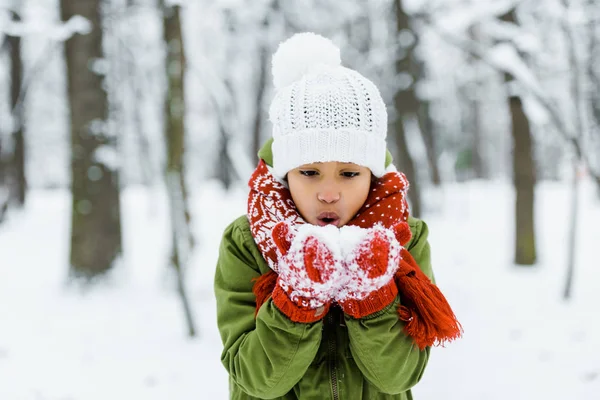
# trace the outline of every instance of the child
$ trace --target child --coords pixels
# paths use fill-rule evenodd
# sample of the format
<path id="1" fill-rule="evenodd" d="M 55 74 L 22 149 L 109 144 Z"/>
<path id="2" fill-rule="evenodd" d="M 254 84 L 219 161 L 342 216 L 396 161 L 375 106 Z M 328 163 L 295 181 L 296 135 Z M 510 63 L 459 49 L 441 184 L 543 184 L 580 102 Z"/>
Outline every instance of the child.
<path id="1" fill-rule="evenodd" d="M 433 284 L 427 224 L 409 216 L 406 198 L 408 183 L 404 175 L 396 171 L 386 150 L 387 113 L 384 103 L 374 84 L 356 72 L 341 66 L 339 49 L 328 40 L 311 32 L 295 35 L 280 45 L 271 62 L 276 93 L 270 109 L 274 137 L 259 152 L 260 162 L 249 182 L 248 213 L 233 222 L 223 233 L 215 279 L 218 324 L 224 347 L 222 361 L 230 376 L 230 399 L 412 399 L 411 388 L 420 380 L 428 360 L 430 347 L 459 337 L 462 329 L 443 296 Z"/>

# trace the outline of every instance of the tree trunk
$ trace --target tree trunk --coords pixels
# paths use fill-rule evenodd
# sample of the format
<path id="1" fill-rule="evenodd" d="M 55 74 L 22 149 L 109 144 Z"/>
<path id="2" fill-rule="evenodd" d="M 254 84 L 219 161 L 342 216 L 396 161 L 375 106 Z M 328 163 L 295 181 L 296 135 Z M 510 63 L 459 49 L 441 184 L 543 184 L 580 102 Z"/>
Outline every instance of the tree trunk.
<path id="1" fill-rule="evenodd" d="M 427 159 L 433 185 L 437 186 L 441 186 L 441 176 L 437 159 L 437 148 L 433 121 L 430 114 L 430 102 L 422 100 L 418 112 L 418 121 L 420 130 L 425 144 Z"/>
<path id="2" fill-rule="evenodd" d="M 2 139 L 4 135 L 0 134 L 0 224 L 4 221 L 8 208 L 9 199 L 8 176 L 7 163 L 4 146 L 5 146 Z"/>
<path id="3" fill-rule="evenodd" d="M 477 99 L 470 99 L 469 105 L 471 112 L 471 118 L 472 122 L 471 126 L 472 132 L 472 159 L 474 176 L 479 179 L 486 179 L 488 176 L 485 167 L 483 156 L 482 157 L 483 149 L 482 126 L 480 117 L 479 102 Z"/>
<path id="4" fill-rule="evenodd" d="M 186 224 L 190 224 L 191 218 L 188 202 L 188 191 L 185 179 L 185 152 L 185 67 L 186 63 L 184 51 L 180 17 L 181 13 L 179 5 L 165 9 L 164 26 L 164 33 L 167 50 L 167 58 L 166 63 L 168 82 L 167 95 L 165 101 L 165 115 L 166 119 L 165 130 L 167 150 L 167 174 L 177 174 L 183 197 L 183 208 Z M 194 245 L 190 229 L 186 234 L 191 245 Z"/>
<path id="5" fill-rule="evenodd" d="M 412 82 L 405 88 L 399 89 L 394 98 L 394 103 L 397 113 L 397 117 L 392 126 L 395 130 L 395 138 L 397 149 L 398 166 L 406 175 L 411 185 L 410 189 L 408 193 L 411 204 L 411 212 L 416 217 L 421 216 L 421 199 L 420 186 L 413 159 L 409 152 L 408 143 L 406 135 L 405 121 L 412 119 L 418 122 L 418 116 L 419 102 L 416 96 L 415 89 L 415 85 L 416 77 L 413 73 L 412 67 L 413 63 L 413 51 L 416 44 L 416 37 L 410 28 L 409 19 L 403 8 L 402 0 L 395 0 L 396 24 L 398 38 L 403 37 L 403 40 L 399 40 L 403 51 L 403 56 L 399 57 L 396 62 L 396 70 L 399 75 L 408 76 L 412 77 Z"/>
<path id="6" fill-rule="evenodd" d="M 437 186 L 441 185 L 441 176 L 439 168 L 437 142 L 435 135 L 433 121 L 430 112 L 430 100 L 417 99 L 415 92 L 414 94 L 417 106 L 416 113 L 420 131 L 425 145 L 426 155 L 432 181 L 433 185 Z M 426 67 L 425 62 L 416 58 L 413 50 L 408 52 L 415 82 L 426 80 Z M 412 89 L 414 93 L 414 84 Z"/>
<path id="7" fill-rule="evenodd" d="M 460 152 L 465 157 L 461 157 L 458 163 L 461 174 L 461 180 L 469 180 L 474 178 L 481 179 L 485 179 L 484 165 L 482 155 L 482 148 L 481 121 L 479 113 L 479 102 L 473 98 L 474 92 L 470 82 L 461 86 L 458 91 L 457 100 L 461 106 L 460 108 L 461 122 L 461 127 L 464 137 L 463 139 L 465 143 L 460 147 Z"/>
<path id="8" fill-rule="evenodd" d="M 230 159 L 228 150 L 229 142 L 229 138 L 226 129 L 223 125 L 225 122 L 222 121 L 220 127 L 221 139 L 219 145 L 218 169 L 217 174 L 218 178 L 222 183 L 225 190 L 229 190 L 232 184 L 233 179 L 232 178 L 232 163 Z"/>
<path id="9" fill-rule="evenodd" d="M 6 35 L 5 42 L 2 47 L 6 46 L 8 50 L 10 66 L 10 109 L 12 113 L 12 128 L 5 137 L 5 142 L 0 144 L 0 185 L 2 186 L 0 196 L 0 214 L 4 214 L 10 204 L 21 206 L 25 204 L 27 187 L 25 165 L 25 146 L 23 126 L 23 108 L 21 104 L 22 98 L 23 76 L 23 68 L 20 49 L 22 39 L 18 36 Z M 20 22 L 21 20 L 18 14 L 13 11 L 10 16 L 14 22 Z"/>
<path id="10" fill-rule="evenodd" d="M 397 152 L 397 156 L 399 159 L 398 164 L 409 180 L 410 185 L 410 189 L 408 192 L 411 210 L 411 215 L 418 218 L 422 215 L 421 202 L 421 193 L 419 180 L 411 177 L 416 177 L 415 165 L 411 158 L 406 137 L 403 118 L 397 118 L 393 125 L 396 134 L 395 136 L 395 140 Z"/>
<path id="11" fill-rule="evenodd" d="M 23 128 L 23 108 L 19 106 L 22 85 L 23 69 L 20 50 L 21 46 L 21 40 L 19 36 L 9 36 L 8 41 L 10 49 L 11 69 L 11 108 L 13 112 L 14 123 L 16 126 L 12 134 L 14 146 L 11 163 L 11 168 L 13 176 L 12 182 L 13 188 L 10 192 L 12 202 L 22 206 L 25 204 L 26 190 L 25 155 L 25 146 Z M 19 17 L 16 13 L 12 13 L 14 21 L 20 21 Z"/>
<path id="12" fill-rule="evenodd" d="M 475 56 L 469 55 L 468 59 L 474 70 L 476 71 L 473 84 L 469 86 L 469 90 L 467 90 L 468 104 L 471 124 L 470 128 L 472 135 L 472 164 L 474 176 L 479 179 L 487 179 L 488 175 L 485 167 L 483 153 L 483 137 L 481 119 L 480 103 L 477 95 L 480 91 L 480 87 L 479 61 Z M 474 26 L 469 31 L 469 35 L 473 41 L 478 42 L 478 29 Z"/>
<path id="13" fill-rule="evenodd" d="M 528 119 L 524 111 L 521 99 L 516 96 L 511 96 L 509 101 L 512 124 L 512 133 L 514 146 L 513 151 L 513 176 L 516 195 L 516 223 L 515 263 L 521 265 L 533 265 L 536 261 L 536 253 L 534 215 L 535 169 L 532 155 L 533 151 L 532 138 Z"/>
<path id="14" fill-rule="evenodd" d="M 263 104 L 266 87 L 270 72 L 270 58 L 266 32 L 268 28 L 268 14 L 263 21 L 262 26 L 262 42 L 260 45 L 260 66 L 259 77 L 256 90 L 256 108 L 254 120 L 253 145 L 252 148 L 252 160 L 256 163 L 258 162 L 258 158 L 257 154 L 261 146 L 261 133 L 264 119 Z"/>
<path id="15" fill-rule="evenodd" d="M 589 119 L 587 105 L 587 95 L 585 94 L 583 85 L 586 73 L 581 66 L 576 48 L 577 42 L 577 38 L 575 32 L 575 28 L 569 20 L 563 21 L 563 28 L 568 48 L 570 79 L 570 89 L 575 107 L 575 118 L 574 120 L 575 136 L 573 140 L 575 144 L 575 155 L 573 163 L 573 172 L 570 225 L 567 266 L 567 276 L 565 284 L 564 299 L 568 300 L 571 296 L 576 266 L 576 253 L 577 237 L 579 217 L 579 185 L 581 176 L 580 171 L 580 167 L 583 163 L 583 148 L 586 136 L 588 136 L 591 125 Z M 562 4 L 568 13 L 570 10 L 570 5 L 567 0 L 563 0 Z M 590 160 L 589 170 L 594 169 L 593 161 Z M 593 46 L 592 51 L 589 56 L 593 58 Z M 592 40 L 594 35 L 592 30 Z M 596 180 L 600 179 L 597 175 Z"/>
<path id="16" fill-rule="evenodd" d="M 104 77 L 93 71 L 93 64 L 104 58 L 102 46 L 102 24 L 100 6 L 100 0 L 81 1 L 61 0 L 62 21 L 66 21 L 75 15 L 80 15 L 89 20 L 93 27 L 91 33 L 84 35 L 76 34 L 66 42 L 66 60 L 71 129 L 71 172 L 72 206 L 70 273 L 71 277 L 81 277 L 90 279 L 109 270 L 122 251 L 121 240 L 121 228 L 118 169 L 115 162 L 118 158 L 115 133 L 109 131 L 108 116 L 108 99 L 103 83 Z"/>
<path id="17" fill-rule="evenodd" d="M 516 194 L 515 217 L 515 263 L 519 265 L 531 265 L 535 264 L 537 257 L 535 234 L 534 211 L 535 199 L 534 199 L 536 179 L 535 172 L 535 165 L 533 157 L 533 140 L 528 118 L 524 110 L 523 103 L 519 96 L 511 93 L 508 98 L 512 125 L 513 149 L 513 181 Z M 517 24 L 516 13 L 514 8 L 501 17 L 503 21 Z M 508 73 L 504 73 L 505 82 L 508 87 L 515 78 Z"/>
<path id="18" fill-rule="evenodd" d="M 569 243 L 568 250 L 569 248 L 567 273 L 563 295 L 564 299 L 568 300 L 571 296 L 575 272 L 577 235 L 579 208 L 579 185 L 581 177 L 579 169 L 582 161 L 578 157 L 573 163 L 573 173 L 571 191 L 571 202 L 569 236 L 568 237 Z"/>
<path id="19" fill-rule="evenodd" d="M 184 270 L 194 243 L 190 228 L 191 216 L 189 210 L 184 164 L 185 132 L 185 69 L 186 63 L 181 26 L 181 11 L 180 6 L 173 6 L 164 8 L 164 38 L 167 49 L 166 66 L 168 81 L 167 94 L 165 98 L 165 130 L 167 153 L 166 179 L 171 219 L 172 241 L 172 251 L 171 262 L 177 275 L 177 285 L 186 320 L 189 336 L 194 336 L 196 331 L 195 325 L 185 287 Z"/>
<path id="20" fill-rule="evenodd" d="M 229 128 L 233 115 L 232 104 L 228 104 L 222 107 L 215 101 L 215 109 L 217 110 L 220 136 L 216 176 L 217 178 L 223 185 L 226 190 L 230 188 L 233 182 L 234 169 L 233 162 L 230 156 L 230 150 L 229 152 L 231 130 Z M 224 86 L 231 95 L 231 99 L 234 97 L 232 84 L 227 77 L 224 81 Z"/>
<path id="21" fill-rule="evenodd" d="M 595 132 L 596 138 L 591 142 L 596 144 L 596 154 L 600 154 L 600 76 L 596 67 L 600 59 L 600 29 L 598 29 L 598 24 L 594 18 L 590 18 L 588 23 L 589 53 L 587 68 L 588 79 L 591 84 L 589 91 L 589 100 L 591 107 L 591 118 L 593 126 L 592 131 L 592 136 Z M 600 198 L 600 174 L 593 174 L 592 177 L 596 185 L 598 195 Z M 596 9 L 595 0 L 588 0 L 587 6 L 590 11 Z M 595 171 L 600 171 L 600 159 L 597 159 L 595 165 Z M 589 161 L 594 165 L 592 160 Z"/>

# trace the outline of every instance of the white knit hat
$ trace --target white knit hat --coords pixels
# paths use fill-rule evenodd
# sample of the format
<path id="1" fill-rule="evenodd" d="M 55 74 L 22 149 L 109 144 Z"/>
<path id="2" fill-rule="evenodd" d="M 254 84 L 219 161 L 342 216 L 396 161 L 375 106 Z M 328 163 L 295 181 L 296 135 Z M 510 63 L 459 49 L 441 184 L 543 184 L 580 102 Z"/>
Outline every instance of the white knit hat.
<path id="1" fill-rule="evenodd" d="M 272 71 L 276 93 L 270 108 L 269 116 L 273 126 L 273 174 L 281 180 L 290 170 L 309 163 L 330 161 L 349 162 L 368 167 L 375 176 L 380 177 L 385 173 L 387 118 L 386 107 L 376 86 L 369 80 L 354 70 L 341 66 L 340 51 L 330 40 L 313 33 L 299 33 L 280 44 L 272 59 Z"/>

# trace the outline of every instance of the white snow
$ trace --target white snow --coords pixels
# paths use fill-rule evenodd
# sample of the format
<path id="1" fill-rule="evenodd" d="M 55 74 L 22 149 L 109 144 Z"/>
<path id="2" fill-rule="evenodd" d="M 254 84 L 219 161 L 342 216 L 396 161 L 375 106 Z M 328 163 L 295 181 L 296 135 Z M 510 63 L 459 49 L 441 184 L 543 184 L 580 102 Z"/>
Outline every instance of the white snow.
<path id="1" fill-rule="evenodd" d="M 341 256 L 340 229 L 332 225 L 318 226 L 305 223 L 301 224 L 297 224 L 292 230 L 293 239 L 291 244 L 290 251 L 302 252 L 302 248 L 307 238 L 313 236 L 325 245 L 332 253 L 335 258 L 340 258 Z"/>
<path id="2" fill-rule="evenodd" d="M 109 280 L 88 293 L 65 285 L 68 267 L 70 197 L 66 191 L 33 190 L 25 210 L 11 214 L 8 221 L 0 225 L 0 322 L 0 399 L 15 400 L 44 399 L 102 400 L 107 399 L 227 399 L 227 375 L 220 363 L 221 342 L 217 331 L 212 283 L 220 235 L 226 225 L 245 212 L 245 188 L 235 188 L 231 195 L 224 194 L 219 186 L 207 182 L 192 191 L 191 206 L 194 219 L 194 234 L 201 242 L 190 260 L 187 285 L 200 333 L 199 338 L 187 339 L 183 314 L 175 289 L 174 278 L 166 269 L 170 241 L 165 194 L 134 187 L 124 190 L 123 199 L 124 256 Z M 437 194 L 444 198 L 443 208 L 424 217 L 429 226 L 434 270 L 437 281 L 465 328 L 464 338 L 443 348 L 434 348 L 424 377 L 414 390 L 416 400 L 449 398 L 499 400 L 561 399 L 594 400 L 600 390 L 600 321 L 597 306 L 600 302 L 600 270 L 596 251 L 600 234 L 600 206 L 590 183 L 583 186 L 574 298 L 565 303 L 561 298 L 565 272 L 567 234 L 564 210 L 568 209 L 568 183 L 542 183 L 537 192 L 537 224 L 539 264 L 534 267 L 515 267 L 512 263 L 514 194 L 508 183 L 475 183 L 447 186 Z"/>
<path id="3" fill-rule="evenodd" d="M 340 233 L 340 241 L 342 254 L 345 256 L 353 252 L 357 247 L 360 243 L 367 239 L 368 229 L 361 228 L 357 226 L 346 225 L 339 229 Z"/>

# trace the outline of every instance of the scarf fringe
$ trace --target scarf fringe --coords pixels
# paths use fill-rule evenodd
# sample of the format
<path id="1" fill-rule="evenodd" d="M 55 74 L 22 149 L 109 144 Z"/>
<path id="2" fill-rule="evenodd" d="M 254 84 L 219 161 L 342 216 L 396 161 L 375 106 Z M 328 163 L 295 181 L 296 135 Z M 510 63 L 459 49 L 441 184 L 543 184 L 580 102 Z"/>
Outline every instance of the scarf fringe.
<path id="1" fill-rule="evenodd" d="M 271 270 L 270 271 L 252 280 L 254 283 L 253 288 L 253 292 L 256 297 L 256 303 L 255 318 L 260 308 L 268 299 L 271 295 L 276 285 L 278 274 Z"/>
<path id="2" fill-rule="evenodd" d="M 401 297 L 402 304 L 398 309 L 399 318 L 407 323 L 404 329 L 406 334 L 412 337 L 420 349 L 435 345 L 443 346 L 448 342 L 458 339 L 462 336 L 463 329 L 443 294 L 418 267 L 411 265 L 414 261 L 407 250 L 403 250 L 403 258 L 400 269 L 395 278 Z"/>

